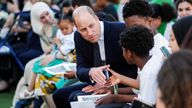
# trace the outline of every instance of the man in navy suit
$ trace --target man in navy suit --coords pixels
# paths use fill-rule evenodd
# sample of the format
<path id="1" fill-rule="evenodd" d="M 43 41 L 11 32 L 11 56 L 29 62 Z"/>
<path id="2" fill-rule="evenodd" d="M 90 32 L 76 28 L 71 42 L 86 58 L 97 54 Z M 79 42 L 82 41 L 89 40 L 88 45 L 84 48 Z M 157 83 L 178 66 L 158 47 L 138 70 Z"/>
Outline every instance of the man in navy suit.
<path id="1" fill-rule="evenodd" d="M 68 100 L 71 93 L 75 91 L 82 90 L 84 91 L 92 89 L 91 91 L 99 87 L 103 87 L 106 81 L 106 75 L 102 72 L 107 68 L 111 67 L 110 68 L 118 72 L 121 74 L 128 76 L 132 78 L 136 78 L 137 74 L 136 72 L 138 68 L 134 65 L 128 65 L 124 59 L 122 55 L 122 50 L 120 46 L 119 45 L 119 34 L 124 30 L 125 26 L 123 23 L 113 22 L 100 21 L 91 8 L 86 6 L 81 6 L 74 11 L 73 14 L 74 21 L 77 28 L 78 32 L 75 33 L 75 44 L 77 56 L 77 70 L 76 75 L 79 80 L 86 83 L 67 87 L 57 90 L 53 95 L 53 99 L 57 107 L 58 108 L 68 108 L 70 107 L 69 102 L 72 99 Z M 97 56 L 95 50 L 95 44 L 99 44 L 99 51 L 100 57 L 99 55 L 97 59 L 103 63 L 98 64 L 96 61 L 95 56 Z M 110 64 L 108 65 L 102 65 L 104 64 Z M 74 98 L 73 94 L 71 97 Z M 93 86 L 88 86 L 88 85 L 92 85 Z"/>

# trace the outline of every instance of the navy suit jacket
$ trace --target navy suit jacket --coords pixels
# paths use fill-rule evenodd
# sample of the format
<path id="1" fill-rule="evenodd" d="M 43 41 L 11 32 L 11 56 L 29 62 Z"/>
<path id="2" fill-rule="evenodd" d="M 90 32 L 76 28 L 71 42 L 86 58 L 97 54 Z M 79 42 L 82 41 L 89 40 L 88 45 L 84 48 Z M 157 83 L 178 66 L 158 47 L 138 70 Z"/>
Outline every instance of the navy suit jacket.
<path id="1" fill-rule="evenodd" d="M 119 73 L 130 77 L 132 78 L 136 78 L 137 76 L 137 68 L 135 65 L 131 65 L 127 64 L 127 63 L 123 57 L 122 50 L 120 46 L 119 45 L 119 36 L 121 32 L 125 29 L 125 25 L 123 23 L 115 22 L 109 22 L 103 21 L 104 23 L 104 38 L 105 50 L 106 60 L 106 64 L 110 64 L 110 68 Z M 76 50 L 77 58 L 77 73 L 76 73 L 79 80 L 84 82 L 91 83 L 89 75 L 89 72 L 90 68 L 94 67 L 94 59 L 93 44 L 83 39 L 78 31 L 75 32 L 75 38 L 74 36 Z"/>

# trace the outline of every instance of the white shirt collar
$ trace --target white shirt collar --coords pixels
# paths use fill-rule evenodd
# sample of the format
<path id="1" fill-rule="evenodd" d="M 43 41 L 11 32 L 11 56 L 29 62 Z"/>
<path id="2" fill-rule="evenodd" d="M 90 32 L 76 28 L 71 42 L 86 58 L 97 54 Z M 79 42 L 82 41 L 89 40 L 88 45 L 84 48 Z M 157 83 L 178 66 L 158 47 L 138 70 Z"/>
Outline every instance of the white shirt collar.
<path id="1" fill-rule="evenodd" d="M 100 35 L 99 40 L 104 40 L 104 26 L 103 21 L 99 21 L 100 25 Z"/>
<path id="2" fill-rule="evenodd" d="M 100 32 L 101 30 L 100 35 L 98 42 L 100 51 L 101 59 L 102 61 L 106 61 L 105 53 L 105 49 L 104 38 L 104 24 L 101 20 L 99 23 L 100 23 Z"/>

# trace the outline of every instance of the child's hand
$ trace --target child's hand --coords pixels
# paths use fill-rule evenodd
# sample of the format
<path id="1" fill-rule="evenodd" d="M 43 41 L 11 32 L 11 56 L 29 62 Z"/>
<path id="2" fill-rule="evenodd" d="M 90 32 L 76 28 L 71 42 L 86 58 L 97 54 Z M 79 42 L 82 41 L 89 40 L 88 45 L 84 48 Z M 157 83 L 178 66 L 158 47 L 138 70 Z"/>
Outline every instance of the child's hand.
<path id="1" fill-rule="evenodd" d="M 47 65 L 55 59 L 54 56 L 49 54 L 50 55 L 46 55 L 41 61 L 41 66 L 46 66 Z"/>
<path id="2" fill-rule="evenodd" d="M 117 99 L 116 95 L 112 94 L 105 96 L 101 98 L 96 101 L 96 105 L 103 105 L 113 103 L 115 103 L 118 98 Z"/>
<path id="3" fill-rule="evenodd" d="M 109 87 L 109 86 L 113 86 L 120 83 L 121 81 L 120 80 L 120 76 L 122 76 L 111 69 L 108 69 L 108 71 L 113 75 L 107 80 L 108 81 L 104 84 Z"/>
<path id="4" fill-rule="evenodd" d="M 49 55 L 52 51 L 52 48 L 50 48 L 45 51 L 45 55 Z"/>
<path id="5" fill-rule="evenodd" d="M 54 45 L 55 43 L 59 48 L 61 46 L 61 42 L 58 38 L 54 38 L 53 41 Z"/>

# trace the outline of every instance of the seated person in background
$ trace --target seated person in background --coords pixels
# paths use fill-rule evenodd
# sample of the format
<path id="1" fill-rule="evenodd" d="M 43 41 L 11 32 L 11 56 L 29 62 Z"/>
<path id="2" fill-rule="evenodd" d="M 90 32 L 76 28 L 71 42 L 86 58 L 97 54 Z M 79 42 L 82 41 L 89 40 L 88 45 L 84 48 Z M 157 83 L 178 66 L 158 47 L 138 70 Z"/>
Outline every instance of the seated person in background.
<path id="1" fill-rule="evenodd" d="M 173 53 L 174 52 L 175 52 L 179 50 L 186 36 L 189 31 L 192 24 L 192 16 L 189 16 L 182 18 L 176 21 L 174 25 L 172 27 L 171 36 L 169 41 L 169 45 Z"/>
<path id="2" fill-rule="evenodd" d="M 179 19 L 186 16 L 191 16 L 192 14 L 192 1 L 190 0 L 175 0 L 175 8 L 176 6 L 178 16 L 177 19 Z"/>
<path id="3" fill-rule="evenodd" d="M 171 55 L 164 63 L 159 73 L 157 78 L 158 82 L 157 102 L 156 108 L 192 108 L 192 84 L 192 52 L 190 51 L 185 50 L 181 50 Z"/>
<path id="4" fill-rule="evenodd" d="M 104 12 L 104 13 L 112 15 L 116 20 L 118 20 L 117 11 L 115 8 L 115 5 L 109 1 L 107 0 L 96 0 L 94 4 L 93 2 L 93 10 L 96 12 Z"/>
<path id="5" fill-rule="evenodd" d="M 53 41 L 53 42 L 56 46 L 57 51 L 55 53 L 53 57 L 53 55 L 49 55 L 52 56 L 49 58 L 51 58 L 50 62 L 46 62 L 39 60 L 41 61 L 36 61 L 36 62 L 33 67 L 33 73 L 34 71 L 31 82 L 28 87 L 26 91 L 20 95 L 20 98 L 30 98 L 33 93 L 33 90 L 37 88 L 35 87 L 38 86 L 40 82 L 39 80 L 42 78 L 39 78 L 36 83 L 37 74 L 40 74 L 48 78 L 44 78 L 47 80 L 55 82 L 54 83 L 54 85 L 57 81 L 52 78 L 53 75 L 50 74 L 43 70 L 44 67 L 54 66 L 54 65 L 62 63 L 63 61 L 68 62 L 75 62 L 76 60 L 75 55 L 74 57 L 75 53 L 74 46 L 75 48 L 74 41 L 74 26 L 72 16 L 69 16 L 65 15 L 59 22 L 58 24 L 60 29 L 57 32 L 56 36 Z M 75 72 L 73 71 L 69 71 L 71 72 L 66 73 L 66 76 L 68 76 L 72 78 L 75 78 Z M 62 75 L 58 75 L 58 76 L 63 77 L 63 73 Z M 55 89 L 54 87 L 53 91 Z M 37 95 L 39 94 L 38 92 Z M 46 92 L 45 93 L 46 95 Z"/>
<path id="6" fill-rule="evenodd" d="M 161 59 L 156 55 L 149 55 L 149 51 L 153 48 L 154 44 L 153 35 L 149 29 L 145 27 L 139 25 L 135 25 L 131 27 L 126 29 L 121 33 L 120 42 L 120 46 L 122 47 L 123 51 L 123 55 L 127 62 L 127 63 L 132 64 L 136 64 L 138 67 L 138 74 L 137 79 L 135 79 L 121 75 L 110 69 L 109 70 L 112 74 L 112 75 L 108 80 L 106 84 L 108 86 L 112 86 L 121 83 L 123 84 L 139 90 L 139 93 L 137 93 L 138 99 L 151 104 L 155 104 L 156 103 L 156 99 L 157 81 L 156 82 L 157 75 L 162 64 Z M 114 94 L 116 95 L 109 95 L 105 97 L 104 97 L 97 101 L 97 104 L 102 105 L 97 108 L 103 108 L 107 107 L 111 108 L 116 108 L 121 107 L 125 105 L 125 106 L 128 104 L 120 104 L 118 103 L 123 103 L 132 102 L 133 98 L 132 96 L 127 95 L 120 93 L 118 94 L 120 95 Z M 117 103 L 121 106 L 115 107 L 118 104 L 112 105 L 114 104 L 110 105 L 112 103 Z M 103 105 L 103 107 L 102 104 L 109 104 L 107 105 Z"/>
<path id="7" fill-rule="evenodd" d="M 176 18 L 176 12 L 175 8 L 171 5 L 167 3 L 164 3 L 161 5 L 157 3 L 152 3 L 154 4 L 151 4 L 152 9 L 153 7 L 152 23 L 151 25 L 153 26 L 151 27 L 157 29 L 158 32 L 162 34 L 162 36 L 164 36 L 168 42 L 170 38 L 170 36 L 171 28 L 174 23 L 174 19 Z"/>
<path id="8" fill-rule="evenodd" d="M 69 1 L 65 1 L 62 6 L 62 14 L 66 15 L 67 14 L 73 11 L 73 8 Z"/>
<path id="9" fill-rule="evenodd" d="M 162 60 L 163 61 L 164 56 L 161 50 L 160 49 L 161 47 L 165 47 L 167 49 L 171 52 L 170 50 L 168 41 L 159 33 L 158 33 L 155 31 L 157 30 L 152 28 L 151 16 L 153 12 L 152 8 L 148 2 L 144 0 L 131 0 L 124 5 L 123 10 L 123 17 L 125 21 L 126 26 L 129 27 L 135 24 L 142 25 L 152 30 L 154 41 L 154 47 L 151 49 L 150 54 L 151 55 L 155 55 L 159 56 Z"/>

